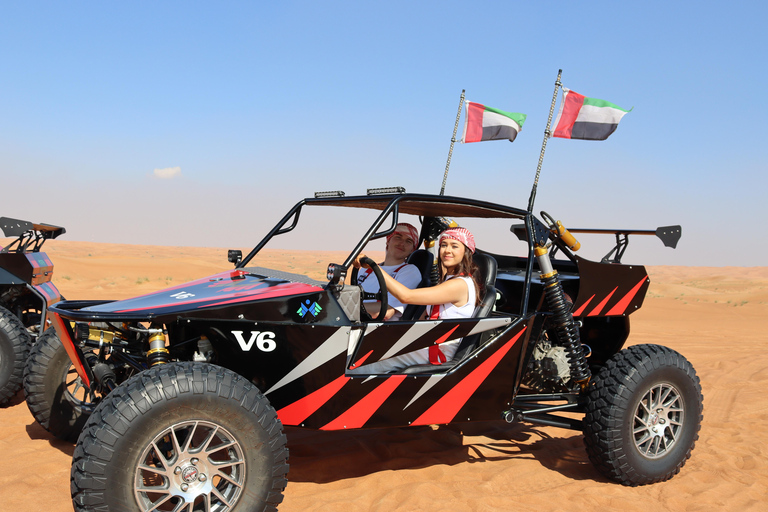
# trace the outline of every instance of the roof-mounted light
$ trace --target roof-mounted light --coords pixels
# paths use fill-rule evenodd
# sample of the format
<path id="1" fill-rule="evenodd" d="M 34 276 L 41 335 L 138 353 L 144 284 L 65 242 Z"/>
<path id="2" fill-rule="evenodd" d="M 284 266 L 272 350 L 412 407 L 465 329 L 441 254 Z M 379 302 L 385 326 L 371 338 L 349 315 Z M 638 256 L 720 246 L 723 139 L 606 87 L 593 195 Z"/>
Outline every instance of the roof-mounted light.
<path id="1" fill-rule="evenodd" d="M 315 192 L 314 197 L 317 198 L 340 197 L 344 197 L 345 193 L 342 191 L 324 191 L 320 192 Z"/>
<path id="2" fill-rule="evenodd" d="M 384 188 L 377 188 L 367 189 L 367 195 L 373 195 L 394 194 L 402 194 L 406 192 L 406 189 L 403 187 L 388 187 Z"/>

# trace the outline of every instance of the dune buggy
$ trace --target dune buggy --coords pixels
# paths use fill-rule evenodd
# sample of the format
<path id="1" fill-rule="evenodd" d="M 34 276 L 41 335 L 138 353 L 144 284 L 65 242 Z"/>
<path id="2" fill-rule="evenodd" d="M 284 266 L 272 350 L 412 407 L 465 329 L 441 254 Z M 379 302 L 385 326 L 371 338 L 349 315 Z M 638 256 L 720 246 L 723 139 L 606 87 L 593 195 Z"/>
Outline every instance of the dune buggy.
<path id="1" fill-rule="evenodd" d="M 652 344 L 623 348 L 629 333 L 629 316 L 641 306 L 650 282 L 644 266 L 619 263 L 629 235 L 656 231 L 611 230 L 618 244 L 600 263 L 578 257 L 575 237 L 545 212 L 540 218 L 523 209 L 466 198 L 392 192 L 348 197 L 339 192 L 300 200 L 244 259 L 240 251 L 229 251 L 233 270 L 132 299 L 117 301 L 64 301 L 50 308 L 51 319 L 81 379 L 99 401 L 78 440 L 71 470 L 72 496 L 76 510 L 274 510 L 281 501 L 288 474 L 288 453 L 283 425 L 323 430 L 394 427 L 494 420 L 535 423 L 583 431 L 588 456 L 602 474 L 627 486 L 667 480 L 679 471 L 692 452 L 702 420 L 702 390 L 692 365 L 676 351 Z M 521 254 L 484 250 L 483 236 L 475 230 L 478 247 L 475 257 L 484 293 L 472 319 L 419 320 L 419 307 L 409 305 L 400 321 L 386 323 L 366 315 L 361 291 L 349 268 L 368 242 L 386 237 L 403 218 L 420 225 L 423 246 L 409 258 L 423 273 L 422 287 L 434 284 L 434 242 L 451 218 L 460 223 L 492 221 L 505 227 L 492 235 L 501 246 L 521 245 Z M 342 209 L 347 220 L 369 213 L 372 219 L 342 262 L 328 264 L 326 281 L 254 265 L 269 241 L 288 235 L 303 221 L 318 219 L 327 208 Z M 370 363 L 453 339 L 462 339 L 455 357 L 446 363 L 415 366 L 388 375 L 352 373 Z M 675 246 L 681 230 L 678 226 L 656 230 L 667 245 Z M 324 228 L 325 238 L 337 238 L 348 229 L 329 221 Z M 386 301 L 385 284 L 375 263 L 373 272 L 381 282 L 380 300 Z"/>
<path id="2" fill-rule="evenodd" d="M 45 252 L 40 252 L 45 240 L 53 239 L 66 232 L 64 228 L 46 224 L 39 224 L 0 216 L 0 226 L 5 236 L 14 239 L 7 247 L 0 247 L 0 405 L 4 404 L 21 389 L 24 370 L 29 351 L 45 328 L 45 319 L 48 306 L 61 300 L 61 295 L 52 281 L 53 264 Z"/>

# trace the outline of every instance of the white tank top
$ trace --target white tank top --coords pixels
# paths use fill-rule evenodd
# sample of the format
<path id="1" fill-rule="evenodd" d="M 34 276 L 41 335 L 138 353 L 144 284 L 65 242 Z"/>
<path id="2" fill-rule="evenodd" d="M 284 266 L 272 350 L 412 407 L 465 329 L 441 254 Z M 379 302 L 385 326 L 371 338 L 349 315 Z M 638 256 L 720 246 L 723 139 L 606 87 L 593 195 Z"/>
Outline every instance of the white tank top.
<path id="1" fill-rule="evenodd" d="M 447 279 L 456 278 L 462 279 L 466 284 L 468 288 L 468 301 L 462 306 L 458 307 L 451 303 L 441 304 L 438 318 L 443 319 L 464 318 L 468 318 L 473 315 L 476 305 L 476 290 L 472 278 L 465 276 L 448 276 Z"/>

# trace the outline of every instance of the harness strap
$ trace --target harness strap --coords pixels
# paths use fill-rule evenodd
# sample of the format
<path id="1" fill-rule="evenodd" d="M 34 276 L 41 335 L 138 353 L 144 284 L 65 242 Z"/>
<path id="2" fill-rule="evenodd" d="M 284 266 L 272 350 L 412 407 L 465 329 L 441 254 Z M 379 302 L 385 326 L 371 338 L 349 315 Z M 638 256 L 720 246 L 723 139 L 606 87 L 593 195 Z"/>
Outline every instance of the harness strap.
<path id="1" fill-rule="evenodd" d="M 369 275 L 373 272 L 371 268 L 367 268 L 365 273 L 362 276 L 358 275 L 358 285 L 365 281 Z M 395 278 L 396 274 L 404 267 L 409 264 L 405 263 L 398 267 L 392 272 L 391 277 Z"/>
<path id="2" fill-rule="evenodd" d="M 430 363 L 435 365 L 447 362 L 447 358 L 438 345 L 444 342 L 449 337 L 446 336 L 436 341 L 434 345 L 429 346 L 428 354 Z M 439 319 L 440 305 L 432 305 L 431 308 L 429 318 L 433 320 Z M 463 273 L 456 276 L 452 276 L 448 278 L 454 277 L 463 276 Z M 454 328 L 449 335 L 456 329 Z"/>

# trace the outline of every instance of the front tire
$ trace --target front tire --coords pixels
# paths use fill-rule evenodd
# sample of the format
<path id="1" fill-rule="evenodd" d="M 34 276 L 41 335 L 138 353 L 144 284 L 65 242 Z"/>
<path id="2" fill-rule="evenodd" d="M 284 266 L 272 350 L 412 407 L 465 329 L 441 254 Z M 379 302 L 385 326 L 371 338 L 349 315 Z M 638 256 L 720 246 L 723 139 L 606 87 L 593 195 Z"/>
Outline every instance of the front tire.
<path id="1" fill-rule="evenodd" d="M 699 380 L 693 367 L 682 355 L 668 348 L 655 345 L 640 345 L 627 348 L 614 355 L 593 379 L 587 391 L 586 402 L 587 411 L 584 420 L 584 440 L 589 458 L 599 471 L 609 478 L 624 485 L 637 486 L 668 480 L 678 473 L 690 456 L 698 438 L 703 416 L 703 398 Z"/>
<path id="2" fill-rule="evenodd" d="M 161 365 L 141 373 L 122 384 L 101 401 L 89 419 L 75 449 L 71 474 L 72 499 L 76 511 L 214 510 L 218 512 L 236 512 L 276 510 L 283 497 L 288 472 L 286 438 L 274 409 L 254 385 L 232 371 L 205 363 L 180 362 Z"/>
<path id="3" fill-rule="evenodd" d="M 95 398 L 83 384 L 76 372 L 64 347 L 53 328 L 49 328 L 38 340 L 28 357 L 24 373 L 24 387 L 27 406 L 37 422 L 55 437 L 74 443 L 95 406 L 93 402 Z"/>
<path id="4" fill-rule="evenodd" d="M 10 311 L 0 306 L 0 405 L 5 404 L 21 389 L 24 367 L 30 349 L 31 339 L 26 329 L 18 318 Z"/>

